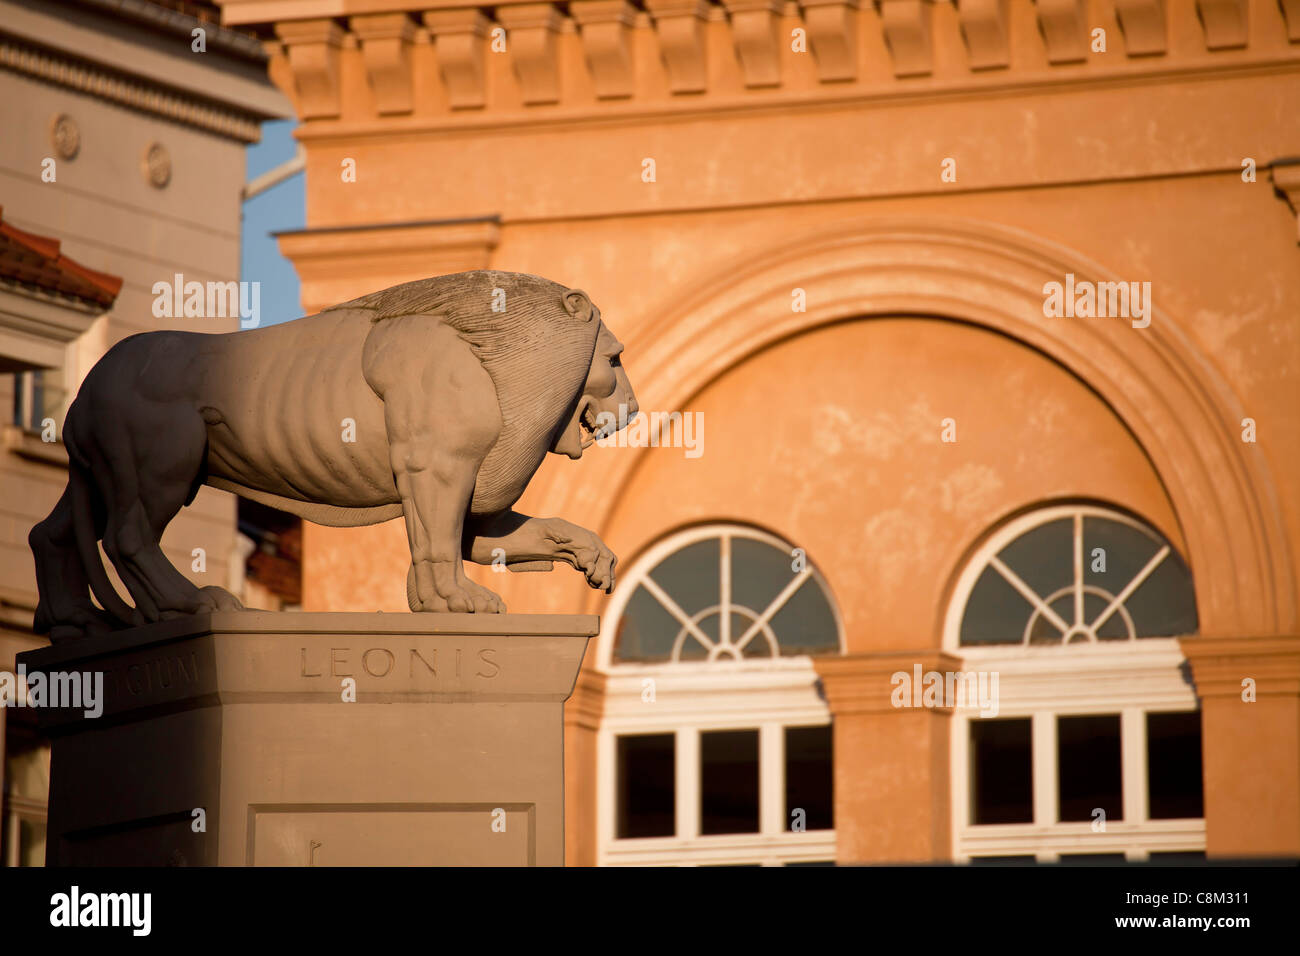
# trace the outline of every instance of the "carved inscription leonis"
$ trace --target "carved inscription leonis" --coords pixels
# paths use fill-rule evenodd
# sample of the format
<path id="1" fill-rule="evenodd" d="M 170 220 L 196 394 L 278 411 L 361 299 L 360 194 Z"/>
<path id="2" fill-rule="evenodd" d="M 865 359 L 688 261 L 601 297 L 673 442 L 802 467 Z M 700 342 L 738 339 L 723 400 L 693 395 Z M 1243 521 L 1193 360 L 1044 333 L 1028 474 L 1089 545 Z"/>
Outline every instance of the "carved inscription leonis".
<path id="1" fill-rule="evenodd" d="M 448 677 L 456 679 L 467 677 L 488 680 L 496 678 L 501 671 L 496 648 L 463 649 L 459 648 L 436 648 L 430 649 L 406 648 L 395 650 L 380 646 L 361 649 L 345 646 L 325 648 L 301 648 L 301 676 L 305 678 L 328 676 L 334 678 L 354 677 L 364 675 L 374 678 L 383 678 L 403 673 L 412 678 L 427 676 L 436 679 Z"/>

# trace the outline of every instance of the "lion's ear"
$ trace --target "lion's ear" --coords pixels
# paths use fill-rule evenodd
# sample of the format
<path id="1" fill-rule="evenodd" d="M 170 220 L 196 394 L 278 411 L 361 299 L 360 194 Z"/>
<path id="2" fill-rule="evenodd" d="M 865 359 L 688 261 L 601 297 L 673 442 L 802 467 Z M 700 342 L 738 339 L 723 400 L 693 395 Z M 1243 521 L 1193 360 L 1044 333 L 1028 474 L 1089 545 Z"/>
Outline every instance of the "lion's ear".
<path id="1" fill-rule="evenodd" d="M 577 289 L 571 289 L 564 293 L 562 299 L 565 310 L 571 315 L 587 323 L 593 318 L 595 311 L 594 307 L 585 292 Z"/>

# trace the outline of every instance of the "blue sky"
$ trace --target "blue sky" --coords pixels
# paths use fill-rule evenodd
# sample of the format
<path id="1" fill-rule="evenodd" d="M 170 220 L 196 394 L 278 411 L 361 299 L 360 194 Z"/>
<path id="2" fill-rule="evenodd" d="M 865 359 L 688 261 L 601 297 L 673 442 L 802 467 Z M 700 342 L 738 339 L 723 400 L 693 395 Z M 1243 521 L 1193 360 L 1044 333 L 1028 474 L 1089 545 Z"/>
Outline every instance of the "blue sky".
<path id="1" fill-rule="evenodd" d="M 261 325 L 269 325 L 299 317 L 301 313 L 299 280 L 293 267 L 280 253 L 273 232 L 305 228 L 304 173 L 300 172 L 243 204 L 241 280 L 260 282 Z M 297 146 L 292 134 L 297 124 L 296 119 L 263 123 L 261 142 L 248 147 L 246 158 L 246 178 L 250 180 L 292 158 Z"/>

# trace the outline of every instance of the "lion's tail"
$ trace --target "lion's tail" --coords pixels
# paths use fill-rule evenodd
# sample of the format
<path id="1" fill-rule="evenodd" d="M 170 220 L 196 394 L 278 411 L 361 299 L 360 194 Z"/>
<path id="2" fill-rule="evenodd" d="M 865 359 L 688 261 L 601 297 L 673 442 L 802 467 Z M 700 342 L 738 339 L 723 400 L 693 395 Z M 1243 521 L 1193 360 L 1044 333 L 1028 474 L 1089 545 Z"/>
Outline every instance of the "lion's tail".
<path id="1" fill-rule="evenodd" d="M 69 485 L 73 514 L 73 524 L 78 553 L 93 593 L 103 608 L 127 626 L 135 623 L 136 613 L 120 596 L 107 576 L 97 545 L 97 538 L 94 532 L 93 504 L 91 499 L 92 487 L 87 468 L 88 464 L 72 443 L 69 430 L 65 430 L 65 441 L 69 454 Z"/>

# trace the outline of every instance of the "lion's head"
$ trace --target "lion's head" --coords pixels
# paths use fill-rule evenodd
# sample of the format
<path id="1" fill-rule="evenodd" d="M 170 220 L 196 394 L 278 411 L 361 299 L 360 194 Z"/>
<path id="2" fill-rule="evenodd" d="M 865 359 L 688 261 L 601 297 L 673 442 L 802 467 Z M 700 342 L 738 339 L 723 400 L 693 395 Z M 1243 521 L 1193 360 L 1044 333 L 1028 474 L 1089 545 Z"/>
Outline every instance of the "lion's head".
<path id="1" fill-rule="evenodd" d="M 425 315 L 448 324 L 470 347 L 495 384 L 502 422 L 501 434 L 481 465 L 471 505 L 473 513 L 492 513 L 515 502 L 549 451 L 576 459 L 596 438 L 621 429 L 637 411 L 636 401 L 619 357 L 623 347 L 601 321 L 600 312 L 584 292 L 529 274 L 481 270 L 405 283 L 346 303 L 335 309 L 364 310 L 376 326 L 399 316 Z"/>
<path id="2" fill-rule="evenodd" d="M 592 360 L 584 386 L 564 425 L 558 433 L 549 451 L 576 459 L 595 441 L 623 428 L 638 411 L 638 405 L 627 374 L 621 363 L 622 344 L 600 320 L 599 311 L 593 305 L 596 321 L 600 323 Z"/>

